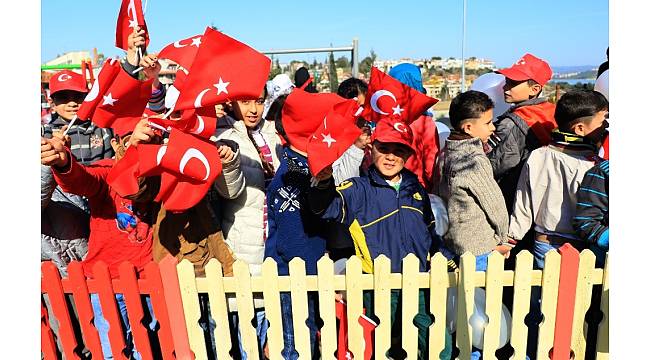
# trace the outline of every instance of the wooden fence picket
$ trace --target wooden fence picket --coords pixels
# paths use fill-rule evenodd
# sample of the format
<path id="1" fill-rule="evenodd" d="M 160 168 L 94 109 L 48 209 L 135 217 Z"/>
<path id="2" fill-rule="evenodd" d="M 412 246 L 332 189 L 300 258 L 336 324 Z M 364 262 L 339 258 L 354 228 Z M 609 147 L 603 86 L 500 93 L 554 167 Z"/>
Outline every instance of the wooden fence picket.
<path id="1" fill-rule="evenodd" d="M 98 295 L 103 317 L 108 321 L 109 326 L 108 335 L 112 354 L 114 359 L 127 359 L 124 355 L 124 351 L 126 346 L 123 335 L 123 329 L 121 315 L 118 309 L 116 301 L 116 295 L 113 290 L 113 286 L 108 267 L 105 263 L 100 261 L 93 266 L 93 275 L 96 283 L 97 295 Z"/>
<path id="2" fill-rule="evenodd" d="M 266 258 L 262 265 L 262 275 L 264 287 L 263 292 L 266 318 L 269 322 L 269 328 L 267 332 L 267 339 L 269 346 L 269 354 L 271 360 L 283 360 L 281 352 L 284 347 L 282 318 L 280 296 L 278 282 L 279 284 L 277 265 L 273 258 Z"/>
<path id="3" fill-rule="evenodd" d="M 305 261 L 299 258 L 295 258 L 290 261 L 289 266 L 291 294 L 291 299 L 295 346 L 300 358 L 304 358 L 308 359 L 312 357 L 310 338 L 310 331 L 306 323 L 308 316 L 308 306 L 307 291 Z"/>
<path id="4" fill-rule="evenodd" d="M 444 350 L 445 344 L 446 318 L 446 305 L 447 293 L 449 285 L 449 279 L 447 271 L 447 258 L 438 251 L 431 260 L 431 267 L 429 276 L 430 300 L 430 311 L 435 320 L 434 324 L 429 328 L 430 333 L 429 338 L 429 359 L 440 359 L 440 353 Z"/>
<path id="5" fill-rule="evenodd" d="M 545 266 L 542 273 L 541 310 L 543 319 L 539 326 L 537 345 L 537 359 L 549 359 L 549 352 L 553 346 L 553 338 L 556 321 L 557 303 L 557 298 L 559 290 L 559 282 L 561 262 L 561 255 L 555 250 L 551 250 L 545 254 Z"/>
<path id="6" fill-rule="evenodd" d="M 69 281 L 72 286 L 72 293 L 84 341 L 86 346 L 90 351 L 92 355 L 99 358 L 103 357 L 101 345 L 98 333 L 93 323 L 94 313 L 92 309 L 88 287 L 81 263 L 76 261 L 69 263 L 67 268 Z"/>
<path id="7" fill-rule="evenodd" d="M 119 267 L 120 280 L 125 303 L 127 310 L 129 322 L 135 347 L 140 354 L 145 359 L 149 359 L 153 358 L 147 330 L 149 323 L 146 329 L 143 325 L 144 313 L 134 265 L 128 262 L 124 262 Z"/>
<path id="8" fill-rule="evenodd" d="M 169 317 L 162 280 L 158 263 L 151 262 L 144 267 L 145 280 L 141 280 L 141 282 L 147 290 L 151 298 L 152 306 L 154 313 L 159 325 L 157 333 L 162 359 L 167 360 L 171 360 L 175 359 L 174 339 L 172 333 Z"/>
<path id="9" fill-rule="evenodd" d="M 401 306 L 402 312 L 401 325 L 402 333 L 401 337 L 402 341 L 402 347 L 408 354 L 408 359 L 416 359 L 418 352 L 418 329 L 414 324 L 414 317 L 418 314 L 419 306 L 419 289 L 418 284 L 419 264 L 419 260 L 414 254 L 410 254 L 402 260 L 402 270 L 403 274 L 402 279 Z"/>
<path id="10" fill-rule="evenodd" d="M 224 278 L 223 273 L 222 266 L 219 261 L 213 258 L 208 263 L 205 267 L 206 280 L 208 284 L 208 296 L 210 307 L 210 314 L 216 325 L 213 334 L 215 340 L 216 352 L 217 359 L 231 359 L 230 350 L 232 345 L 231 340 L 229 324 L 228 309 L 225 291 L 223 282 Z"/>
<path id="11" fill-rule="evenodd" d="M 499 342 L 501 334 L 502 299 L 503 289 L 504 259 L 503 255 L 496 251 L 493 251 L 488 257 L 488 265 L 486 275 L 486 283 L 485 290 L 486 294 L 485 305 L 485 313 L 489 319 L 484 331 L 482 358 L 486 360 L 496 360 L 496 351 L 499 347 Z"/>
<path id="12" fill-rule="evenodd" d="M 79 359 L 79 356 L 73 352 L 77 346 L 75 335 L 73 330 L 70 316 L 58 268 L 51 262 L 42 262 L 41 266 L 42 280 L 41 286 L 47 294 L 53 312 L 58 322 L 59 326 L 58 334 L 61 345 L 63 349 L 63 355 L 68 359 Z"/>
<path id="13" fill-rule="evenodd" d="M 363 330 L 358 320 L 363 311 L 363 294 L 360 286 L 362 273 L 361 262 L 359 258 L 355 256 L 349 259 L 346 264 L 346 299 L 347 309 L 348 331 L 348 346 L 354 357 L 358 359 L 363 359 L 365 350 L 365 343 L 363 335 Z"/>
<path id="14" fill-rule="evenodd" d="M 553 347 L 551 354 L 551 360 L 562 360 L 570 358 L 571 348 L 571 336 L 573 332 L 572 328 L 573 324 L 576 298 L 576 293 L 580 263 L 580 255 L 576 249 L 572 247 L 568 243 L 561 246 L 558 250 L 562 257 L 560 266 L 559 289 L 558 296 L 555 300 L 557 304 L 557 317 L 555 325 Z"/>
<path id="15" fill-rule="evenodd" d="M 602 311 L 603 317 L 599 325 L 597 337 L 597 347 L 596 360 L 609 360 L 609 279 L 609 267 L 608 254 L 606 257 L 603 274 L 602 287 L 600 310 Z"/>
<path id="16" fill-rule="evenodd" d="M 375 331 L 375 350 L 376 358 L 384 359 L 386 353 L 389 349 L 391 345 L 391 306 L 390 302 L 391 294 L 391 262 L 389 258 L 384 255 L 380 255 L 374 261 L 374 294 L 370 295 L 375 297 L 373 300 L 375 316 L 379 319 L 379 324 Z"/>
<path id="17" fill-rule="evenodd" d="M 324 323 L 321 329 L 321 359 L 336 359 L 334 355 L 337 348 L 336 315 L 334 283 L 334 269 L 333 262 L 328 256 L 324 256 L 317 262 L 318 278 L 319 304 L 320 316 Z"/>
<path id="18" fill-rule="evenodd" d="M 476 260 L 474 255 L 470 253 L 465 253 L 460 258 L 460 276 L 457 291 L 457 310 L 456 333 L 456 342 L 459 352 L 458 359 L 469 359 L 472 351 L 472 329 L 468 322 L 474 311 L 475 278 Z"/>
<path id="19" fill-rule="evenodd" d="M 177 269 L 177 261 L 172 255 L 167 255 L 159 263 L 159 268 L 161 277 L 161 281 L 164 291 L 166 303 L 175 351 L 175 355 L 176 359 L 189 360 L 195 359 L 195 356 L 190 347 L 188 333 L 185 320 L 185 316 Z"/>
<path id="20" fill-rule="evenodd" d="M 197 359 L 202 360 L 208 358 L 206 347 L 205 339 L 203 335 L 203 331 L 199 324 L 201 313 L 194 269 L 194 265 L 187 259 L 183 259 L 177 266 L 177 273 L 184 314 L 185 314 L 185 322 L 189 340 L 190 347 L 194 353 Z"/>
<path id="21" fill-rule="evenodd" d="M 581 360 L 585 358 L 586 346 L 587 323 L 585 321 L 586 313 L 590 306 L 592 297 L 593 281 L 592 274 L 595 267 L 595 255 L 590 251 L 583 251 L 580 255 L 580 263 L 579 267 L 576 291 L 576 298 L 571 339 L 571 347 L 575 354 L 575 360 Z"/>
<path id="22" fill-rule="evenodd" d="M 54 338 L 53 333 L 50 327 L 50 319 L 43 298 L 41 300 L 41 351 L 43 355 L 44 360 L 53 360 L 57 359 L 57 347 Z"/>
<path id="23" fill-rule="evenodd" d="M 259 355 L 257 337 L 255 329 L 251 324 L 251 322 L 255 316 L 255 311 L 253 301 L 253 294 L 251 288 L 251 278 L 248 264 L 238 259 L 233 266 L 233 270 L 236 286 L 236 299 L 238 311 L 239 330 L 241 335 L 243 349 L 247 353 L 247 357 L 253 359 L 258 359 Z"/>
<path id="24" fill-rule="evenodd" d="M 514 350 L 512 360 L 524 360 L 526 356 L 528 329 L 525 323 L 525 318 L 530 310 L 530 303 L 532 278 L 533 256 L 529 251 L 523 250 L 517 254 L 514 277 L 514 292 L 512 310 L 512 319 L 510 343 Z"/>

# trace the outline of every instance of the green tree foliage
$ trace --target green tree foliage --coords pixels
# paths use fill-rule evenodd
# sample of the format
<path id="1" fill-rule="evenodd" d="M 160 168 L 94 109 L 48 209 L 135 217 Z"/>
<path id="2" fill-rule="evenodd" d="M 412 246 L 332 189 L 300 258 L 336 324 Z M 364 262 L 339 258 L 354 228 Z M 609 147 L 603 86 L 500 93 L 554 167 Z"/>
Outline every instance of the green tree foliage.
<path id="1" fill-rule="evenodd" d="M 329 73 L 330 91 L 335 94 L 338 88 L 338 81 L 336 69 L 336 63 L 334 59 L 333 52 L 330 52 L 328 66 L 329 64 Z"/>
<path id="2" fill-rule="evenodd" d="M 371 69 L 377 57 L 376 53 L 371 49 L 369 56 L 366 57 L 360 62 L 359 67 L 359 72 L 364 74 L 369 75 Z"/>
<path id="3" fill-rule="evenodd" d="M 284 72 L 279 62 L 279 59 L 276 58 L 271 70 L 269 74 L 269 80 L 273 79 L 276 76 Z"/>
<path id="4" fill-rule="evenodd" d="M 337 59 L 336 60 L 336 66 L 339 68 L 345 69 L 350 67 L 350 63 L 349 59 L 345 56 L 342 56 Z"/>

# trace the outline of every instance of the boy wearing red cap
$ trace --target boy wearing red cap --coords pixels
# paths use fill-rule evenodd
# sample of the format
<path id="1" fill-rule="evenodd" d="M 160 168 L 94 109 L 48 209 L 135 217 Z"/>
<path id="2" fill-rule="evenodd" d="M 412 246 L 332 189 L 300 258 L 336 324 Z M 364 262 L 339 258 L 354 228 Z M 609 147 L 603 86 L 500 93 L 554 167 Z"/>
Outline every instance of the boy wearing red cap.
<path id="1" fill-rule="evenodd" d="M 323 171 L 317 176 L 318 184 L 310 190 L 309 203 L 312 211 L 327 220 L 337 221 L 349 227 L 355 246 L 356 253 L 362 262 L 362 268 L 365 273 L 373 273 L 373 260 L 382 254 L 390 258 L 392 272 L 400 273 L 402 269 L 402 260 L 410 253 L 416 254 L 420 262 L 420 271 L 425 272 L 429 269 L 428 258 L 440 248 L 440 240 L 435 231 L 435 222 L 427 193 L 414 173 L 404 168 L 405 163 L 414 151 L 412 147 L 413 133 L 408 125 L 395 118 L 387 118 L 379 121 L 372 137 L 372 151 L 373 165 L 369 168 L 367 176 L 352 178 L 335 187 L 331 174 L 331 168 Z M 413 322 L 418 328 L 418 339 L 419 359 L 428 359 L 427 330 L 432 322 L 426 311 L 426 295 L 422 290 L 419 294 L 419 310 Z M 400 291 L 394 290 L 391 294 L 391 313 L 393 328 L 396 334 L 400 328 L 397 311 L 400 307 Z M 371 316 L 374 308 L 370 292 L 364 295 L 364 306 Z M 448 359 L 451 355 L 451 337 L 446 333 L 445 349 L 441 358 Z"/>
<path id="2" fill-rule="evenodd" d="M 543 86 L 552 78 L 552 69 L 545 61 L 531 54 L 526 54 L 509 68 L 496 71 L 506 77 L 506 82 L 503 89 L 505 101 L 514 105 L 494 122 L 496 129 L 488 143 L 491 148 L 487 155 L 492 165 L 494 175 L 503 193 L 509 213 L 512 213 L 512 204 L 517 183 L 522 167 L 531 152 L 541 146 L 548 145 L 551 140 L 551 132 L 556 126 L 553 114 L 556 107 L 540 96 Z"/>

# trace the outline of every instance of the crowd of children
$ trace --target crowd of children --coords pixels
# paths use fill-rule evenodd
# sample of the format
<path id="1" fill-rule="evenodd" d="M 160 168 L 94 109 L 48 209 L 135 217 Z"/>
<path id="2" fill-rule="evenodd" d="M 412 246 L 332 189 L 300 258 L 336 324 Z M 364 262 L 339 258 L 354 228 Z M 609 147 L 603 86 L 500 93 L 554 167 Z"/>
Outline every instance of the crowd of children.
<path id="1" fill-rule="evenodd" d="M 376 122 L 354 115 L 360 135 L 336 160 L 314 175 L 310 168 L 308 143 L 334 106 L 375 107 L 377 100 L 363 80 L 352 78 L 340 83 L 338 94 L 317 93 L 306 71 L 297 74 L 295 86 L 285 74 L 269 81 L 257 97 L 218 104 L 217 123 L 212 139 L 218 150 L 222 170 L 203 199 L 185 212 L 168 211 L 157 199 L 161 188 L 160 176 L 138 177 L 136 194 L 121 196 L 107 179 L 132 147 L 164 144 L 166 138 L 145 117 L 132 129 L 100 128 L 91 121 L 72 120 L 89 90 L 82 75 L 66 70 L 51 75 L 52 121 L 41 128 L 42 260 L 53 260 L 65 277 L 68 262 L 81 260 L 86 277 L 93 278 L 93 266 L 100 261 L 107 264 L 112 277 L 117 278 L 119 264 L 128 260 L 140 271 L 149 261 L 159 261 L 167 254 L 192 261 L 198 276 L 204 276 L 204 267 L 212 257 L 222 262 L 225 276 L 232 276 L 232 265 L 237 258 L 248 262 L 252 276 L 260 275 L 263 259 L 272 257 L 278 265 L 279 276 L 289 274 L 289 262 L 296 257 L 304 260 L 307 274 L 317 274 L 317 261 L 326 254 L 335 259 L 359 256 L 364 273 L 373 273 L 373 260 L 382 253 L 390 258 L 393 272 L 401 272 L 402 259 L 412 253 L 420 260 L 420 271 L 428 271 L 430 257 L 439 251 L 449 259 L 450 270 L 455 271 L 460 256 L 466 252 L 475 254 L 477 270 L 486 271 L 488 255 L 495 250 L 507 257 L 524 248 L 535 254 L 535 268 L 543 269 L 545 253 L 566 243 L 595 252 L 601 267 L 609 245 L 608 214 L 609 163 L 597 155 L 607 135 L 608 101 L 600 92 L 586 90 L 566 93 L 554 105 L 541 95 L 543 87 L 550 79 L 553 71 L 545 61 L 527 53 L 511 67 L 497 71 L 505 76 L 504 98 L 512 106 L 503 114 L 493 114 L 495 104 L 485 93 L 469 90 L 452 99 L 448 117 L 453 131 L 441 145 L 432 114 L 428 109 L 405 121 L 389 116 Z M 137 56 L 137 50 L 145 44 L 144 31 L 136 27 L 131 35 L 123 70 L 131 74 L 143 66 L 145 78 L 153 79 L 147 112 L 151 115 L 162 114 L 174 107 L 166 88 L 157 80 L 160 67 L 156 54 Z M 285 346 L 281 355 L 288 359 L 299 359 L 295 346 L 290 293 L 280 294 Z M 418 329 L 419 359 L 428 358 L 428 295 L 421 290 L 415 324 Z M 420 70 L 415 64 L 399 64 L 387 74 L 409 88 L 425 95 Z M 309 293 L 307 322 L 314 359 L 318 357 L 318 298 Z M 266 331 L 269 326 L 265 316 L 263 297 L 254 297 L 255 318 L 260 354 L 267 354 Z M 429 194 L 440 196 L 446 204 L 449 221 L 447 233 L 437 234 Z M 112 358 L 107 326 L 96 294 L 91 299 L 105 359 Z M 115 298 L 121 313 L 130 357 L 140 358 L 131 338 L 123 297 Z M 392 290 L 391 305 L 394 335 L 399 335 L 400 291 Z M 214 324 L 206 297 L 201 299 L 202 326 L 211 336 Z M 227 299 L 234 339 L 238 339 L 237 305 L 234 297 Z M 447 333 L 442 358 L 452 358 L 451 334 Z M 363 305 L 373 317 L 373 296 L 366 292 Z M 247 358 L 240 341 L 232 347 L 237 358 Z M 155 331 L 155 313 L 149 313 L 149 327 Z M 398 358 L 397 349 L 391 349 L 389 356 Z M 534 303 L 531 312 L 541 315 Z"/>

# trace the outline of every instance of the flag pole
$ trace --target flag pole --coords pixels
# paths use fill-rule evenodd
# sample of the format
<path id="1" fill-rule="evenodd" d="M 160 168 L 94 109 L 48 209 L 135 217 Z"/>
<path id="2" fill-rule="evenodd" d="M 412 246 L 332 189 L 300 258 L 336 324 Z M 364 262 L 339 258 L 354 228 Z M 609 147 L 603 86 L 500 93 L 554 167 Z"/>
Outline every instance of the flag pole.
<path id="1" fill-rule="evenodd" d="M 74 124 L 78 117 L 76 116 L 78 115 L 74 115 L 74 116 L 68 125 L 68 126 L 64 132 L 63 131 L 63 136 L 66 136 L 68 132 L 71 128 L 72 125 Z"/>
<path id="2" fill-rule="evenodd" d="M 465 92 L 465 57 L 466 35 L 466 20 L 467 4 L 467 0 L 463 0 L 463 9 L 462 32 L 462 37 L 461 70 L 461 92 Z"/>

